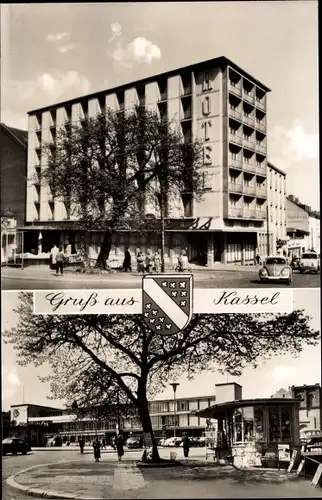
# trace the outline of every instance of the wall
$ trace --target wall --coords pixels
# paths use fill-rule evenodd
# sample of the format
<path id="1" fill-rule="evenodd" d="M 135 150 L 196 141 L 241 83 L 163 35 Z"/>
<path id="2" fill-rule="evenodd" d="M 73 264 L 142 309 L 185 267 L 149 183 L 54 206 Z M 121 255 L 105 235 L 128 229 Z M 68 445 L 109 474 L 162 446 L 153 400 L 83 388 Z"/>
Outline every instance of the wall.
<path id="1" fill-rule="evenodd" d="M 1 124 L 0 127 L 0 139 L 1 143 L 0 154 L 1 178 L 1 212 L 9 210 L 16 214 L 18 226 L 24 225 L 25 221 L 26 187 L 25 180 L 27 168 L 27 151 L 26 147 L 16 141 Z"/>

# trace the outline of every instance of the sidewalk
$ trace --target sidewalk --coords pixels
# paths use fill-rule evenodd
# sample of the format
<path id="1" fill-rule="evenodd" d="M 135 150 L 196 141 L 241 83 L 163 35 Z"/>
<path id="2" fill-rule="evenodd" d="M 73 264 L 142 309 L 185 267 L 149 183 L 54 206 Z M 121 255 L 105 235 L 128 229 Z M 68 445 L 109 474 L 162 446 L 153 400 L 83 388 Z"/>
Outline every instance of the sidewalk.
<path id="1" fill-rule="evenodd" d="M 139 498 L 165 498 L 169 499 L 186 498 L 282 498 L 321 497 L 321 489 L 312 487 L 309 482 L 297 477 L 295 473 L 289 474 L 285 471 L 259 469 L 239 471 L 230 466 L 218 466 L 195 460 L 182 460 L 182 464 L 176 467 L 150 468 L 138 468 L 134 460 L 126 459 L 120 463 L 103 456 L 99 463 L 94 463 L 92 457 L 84 456 L 82 460 L 71 462 L 62 462 L 32 467 L 10 477 L 7 481 L 8 485 L 21 491 L 28 495 L 51 498 L 68 498 L 88 500 Z"/>
<path id="2" fill-rule="evenodd" d="M 1 275 L 4 277 L 24 279 L 34 278 L 47 280 L 50 279 L 55 279 L 59 280 L 68 279 L 68 281 L 84 281 L 88 282 L 109 281 L 113 280 L 114 281 L 137 281 L 142 279 L 143 275 L 139 274 L 135 271 L 126 273 L 118 270 L 114 270 L 110 273 L 102 274 L 88 274 L 76 273 L 75 270 L 67 267 L 64 271 L 64 276 L 57 276 L 53 270 L 49 270 L 47 266 L 29 267 L 23 269 L 15 267 L 8 267 L 2 266 L 1 271 Z M 253 272 L 257 274 L 258 270 L 258 266 L 244 266 L 232 264 L 223 264 L 219 263 L 210 268 L 203 266 L 191 265 L 191 272 L 198 274 L 206 274 L 220 272 Z M 173 269 L 167 269 L 164 274 L 181 274 L 175 272 Z"/>

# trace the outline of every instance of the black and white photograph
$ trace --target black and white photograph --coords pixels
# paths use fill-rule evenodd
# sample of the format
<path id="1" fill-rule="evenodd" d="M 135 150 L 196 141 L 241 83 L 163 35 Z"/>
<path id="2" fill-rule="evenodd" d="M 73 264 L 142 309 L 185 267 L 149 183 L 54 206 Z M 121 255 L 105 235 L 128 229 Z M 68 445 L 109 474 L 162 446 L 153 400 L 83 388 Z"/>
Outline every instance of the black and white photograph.
<path id="1" fill-rule="evenodd" d="M 320 214 L 319 197 L 317 58 L 317 2 L 294 2 L 215 2 L 203 3 L 27 4 L 2 6 L 1 217 L 2 242 L 1 246 L 2 286 L 3 290 L 140 288 L 143 273 L 193 273 L 196 288 L 252 288 L 277 287 L 311 288 L 320 286 Z"/>
<path id="2" fill-rule="evenodd" d="M 6 480 L 4 499 L 23 499 L 26 491 L 54 492 L 64 498 L 178 498 L 299 498 L 321 496 L 321 489 L 310 484 L 322 460 L 321 403 L 321 380 L 320 293 L 313 289 L 295 291 L 294 310 L 288 314 L 265 315 L 247 314 L 195 315 L 184 331 L 165 337 L 147 328 L 142 316 L 90 315 L 33 315 L 31 292 L 3 292 L 3 308 L 7 312 L 2 324 L 3 380 L 3 469 Z M 305 460 L 305 468 L 299 473 L 299 466 Z"/>

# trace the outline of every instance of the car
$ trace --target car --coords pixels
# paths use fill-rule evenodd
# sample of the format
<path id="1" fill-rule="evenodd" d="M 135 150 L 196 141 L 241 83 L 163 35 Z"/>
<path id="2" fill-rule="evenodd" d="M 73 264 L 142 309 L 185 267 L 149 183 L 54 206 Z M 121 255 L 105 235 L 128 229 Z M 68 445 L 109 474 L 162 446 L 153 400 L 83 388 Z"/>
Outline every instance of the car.
<path id="1" fill-rule="evenodd" d="M 299 270 L 300 257 L 293 257 L 291 261 L 291 266 L 293 270 Z"/>
<path id="2" fill-rule="evenodd" d="M 318 254 L 315 252 L 307 252 L 303 253 L 300 259 L 299 266 L 300 273 L 301 273 L 310 272 L 308 273 L 314 272 L 317 274 L 320 270 L 320 260 Z"/>
<path id="3" fill-rule="evenodd" d="M 136 448 L 140 448 L 142 447 L 141 444 L 140 439 L 135 437 L 129 437 L 126 442 L 126 446 L 130 449 Z"/>
<path id="4" fill-rule="evenodd" d="M 166 439 L 165 438 L 161 438 L 158 443 L 158 446 L 165 446 L 165 443 Z"/>
<path id="5" fill-rule="evenodd" d="M 274 281 L 275 282 L 285 282 L 288 284 L 292 284 L 292 269 L 288 263 L 286 258 L 282 256 L 268 256 L 265 260 L 263 266 L 259 271 L 259 277 L 262 282 Z"/>
<path id="6" fill-rule="evenodd" d="M 9 438 L 5 438 L 2 442 L 2 455 L 4 456 L 10 453 L 15 456 L 18 453 L 22 453 L 20 454 L 26 455 L 27 453 L 32 451 L 30 445 L 25 441 L 19 438 L 11 437 L 7 437 Z"/>
<path id="7" fill-rule="evenodd" d="M 164 446 L 169 447 L 176 447 L 180 446 L 181 442 L 182 442 L 182 438 L 180 437 L 172 437 L 165 440 Z"/>
<path id="8" fill-rule="evenodd" d="M 201 447 L 205 446 L 206 442 L 206 440 L 205 436 L 202 436 L 198 438 L 198 445 Z"/>

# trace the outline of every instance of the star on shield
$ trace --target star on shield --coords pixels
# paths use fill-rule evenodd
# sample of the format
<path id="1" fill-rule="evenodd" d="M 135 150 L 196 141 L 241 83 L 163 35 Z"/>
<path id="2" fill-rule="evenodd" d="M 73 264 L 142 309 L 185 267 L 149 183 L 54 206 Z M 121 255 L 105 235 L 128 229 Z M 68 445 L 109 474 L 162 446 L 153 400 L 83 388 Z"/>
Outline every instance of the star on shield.
<path id="1" fill-rule="evenodd" d="M 189 274 L 172 275 L 144 275 L 142 282 L 142 291 L 143 297 L 142 304 L 143 318 L 149 329 L 161 335 L 171 335 L 177 333 L 185 328 L 189 324 L 192 315 L 193 287 L 193 276 Z"/>

